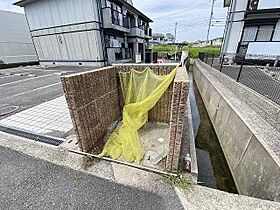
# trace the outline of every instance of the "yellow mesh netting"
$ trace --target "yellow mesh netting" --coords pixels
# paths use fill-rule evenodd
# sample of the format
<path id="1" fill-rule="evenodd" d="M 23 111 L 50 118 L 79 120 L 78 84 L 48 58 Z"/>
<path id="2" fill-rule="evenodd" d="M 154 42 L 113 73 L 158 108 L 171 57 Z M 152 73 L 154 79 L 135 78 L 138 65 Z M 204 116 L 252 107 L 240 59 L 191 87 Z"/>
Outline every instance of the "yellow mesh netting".
<path id="1" fill-rule="evenodd" d="M 126 72 L 119 72 L 121 86 L 125 105 L 123 109 L 123 114 L 122 127 L 115 129 L 109 138 L 100 156 L 108 156 L 114 159 L 118 159 L 122 155 L 127 162 L 135 162 L 139 164 L 143 157 L 144 153 L 137 131 L 148 121 L 148 111 L 152 109 L 171 83 L 176 73 L 176 67 L 172 72 L 167 75 L 157 75 L 149 68 L 147 68 L 141 72 L 133 70 Z"/>

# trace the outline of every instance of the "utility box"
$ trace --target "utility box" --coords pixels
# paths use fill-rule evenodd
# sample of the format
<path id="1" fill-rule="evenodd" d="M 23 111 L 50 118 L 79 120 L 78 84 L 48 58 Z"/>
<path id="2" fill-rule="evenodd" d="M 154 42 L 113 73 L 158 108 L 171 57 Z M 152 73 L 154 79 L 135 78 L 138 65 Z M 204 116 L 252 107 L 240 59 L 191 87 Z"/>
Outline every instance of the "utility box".
<path id="1" fill-rule="evenodd" d="M 141 63 L 141 54 L 140 53 L 136 53 L 135 56 L 135 63 Z"/>

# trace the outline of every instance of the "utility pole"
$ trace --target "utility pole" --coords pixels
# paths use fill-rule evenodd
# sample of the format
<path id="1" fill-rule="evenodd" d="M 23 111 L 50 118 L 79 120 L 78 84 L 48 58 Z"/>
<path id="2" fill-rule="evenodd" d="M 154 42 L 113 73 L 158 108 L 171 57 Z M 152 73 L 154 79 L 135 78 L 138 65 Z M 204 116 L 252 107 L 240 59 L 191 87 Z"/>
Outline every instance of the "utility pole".
<path id="1" fill-rule="evenodd" d="M 175 22 L 175 31 L 174 35 L 175 33 L 174 38 L 174 42 L 176 43 L 177 29 L 177 22 Z"/>
<path id="2" fill-rule="evenodd" d="M 215 0 L 212 0 L 211 11 L 210 13 L 209 24 L 207 32 L 207 39 L 206 44 L 210 43 L 209 42 L 210 29 L 211 29 L 212 22 L 214 11 L 214 6 Z"/>
<path id="3" fill-rule="evenodd" d="M 175 22 L 175 31 L 174 38 L 174 42 L 176 46 L 175 57 L 175 62 L 177 59 L 177 47 L 176 43 L 177 33 L 177 22 Z"/>

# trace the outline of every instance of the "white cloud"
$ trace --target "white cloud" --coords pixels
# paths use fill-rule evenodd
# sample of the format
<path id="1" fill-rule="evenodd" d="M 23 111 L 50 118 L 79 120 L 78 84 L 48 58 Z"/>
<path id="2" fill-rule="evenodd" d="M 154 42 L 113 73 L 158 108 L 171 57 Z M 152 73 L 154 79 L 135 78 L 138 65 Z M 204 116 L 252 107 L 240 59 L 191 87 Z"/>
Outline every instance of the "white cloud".
<path id="1" fill-rule="evenodd" d="M 177 38 L 179 42 L 180 41 L 187 40 L 187 41 L 202 40 L 206 39 L 207 29 L 211 6 L 211 0 L 178 0 L 174 1 L 166 0 L 133 0 L 134 6 L 145 14 L 149 16 L 155 22 L 151 24 L 154 32 L 158 32 L 165 33 L 170 32 L 174 33 L 175 27 L 175 22 L 178 22 Z M 214 18 L 226 18 L 226 9 L 223 8 L 223 0 L 216 0 L 215 4 L 214 13 Z M 213 38 L 222 36 L 224 28 L 220 26 L 218 27 L 212 27 L 210 37 Z"/>
<path id="2" fill-rule="evenodd" d="M 14 0 L 0 0 L 0 8 L 1 10 L 5 10 L 17 12 L 24 13 L 24 12 L 23 8 L 22 8 L 18 6 L 14 6 L 13 3 L 16 1 Z"/>
<path id="3" fill-rule="evenodd" d="M 165 33 L 170 32 L 174 33 L 175 22 L 178 22 L 178 30 L 177 37 L 178 41 L 184 41 L 182 40 L 192 41 L 200 39 L 201 40 L 206 39 L 206 34 L 208 25 L 206 20 L 209 19 L 210 10 L 211 4 L 210 0 L 143 0 L 133 0 L 134 6 L 145 14 L 149 16 L 155 22 L 151 25 L 154 32 L 160 32 Z M 11 5 L 17 0 L 0 0 L 0 9 L 24 13 L 24 9 L 17 6 Z M 214 18 L 224 18 L 225 20 L 226 11 L 223 7 L 223 0 L 216 0 L 214 14 Z M 220 27 L 212 27 L 210 36 L 211 38 L 220 37 L 223 35 L 223 27 L 219 26 Z"/>

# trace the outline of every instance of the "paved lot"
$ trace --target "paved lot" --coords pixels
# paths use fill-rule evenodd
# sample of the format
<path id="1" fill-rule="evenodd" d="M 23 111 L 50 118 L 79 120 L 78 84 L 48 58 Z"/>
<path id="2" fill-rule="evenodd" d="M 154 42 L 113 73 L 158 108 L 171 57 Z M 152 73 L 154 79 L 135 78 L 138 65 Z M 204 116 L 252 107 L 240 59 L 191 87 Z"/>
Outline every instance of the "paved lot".
<path id="1" fill-rule="evenodd" d="M 22 67 L 6 69 L 0 69 L 0 105 L 15 105 L 21 107 L 16 111 L 18 112 L 58 97 L 63 95 L 63 91 L 60 82 L 60 75 L 89 70 L 93 69 L 93 67 L 70 67 L 62 66 L 43 68 L 45 67 L 39 67 L 34 66 L 30 67 Z M 8 116 L 2 116 L 0 119 L 7 117 Z"/>
<path id="2" fill-rule="evenodd" d="M 64 96 L 60 80 L 61 75 L 84 71 L 93 69 L 93 67 L 72 67 L 60 66 L 52 67 L 28 66 L 26 67 L 20 67 L 0 70 L 0 109 L 9 106 L 16 106 L 20 107 L 16 111 L 9 114 L 3 115 L 0 114 L 0 125 L 6 127 L 27 131 L 37 134 L 63 138 L 67 136 L 73 127 L 71 121 L 70 116 Z"/>
<path id="3" fill-rule="evenodd" d="M 37 134 L 50 136 L 55 137 L 64 138 L 69 135 L 73 127 L 70 115 L 66 101 L 65 96 L 61 96 L 54 99 L 43 103 L 5 118 L 0 121 L 0 126 L 11 128 L 18 129 Z"/>
<path id="4" fill-rule="evenodd" d="M 0 146 L 0 178 L 0 209 L 91 209 L 150 209 L 183 209 L 179 198 L 173 198 L 163 197 L 154 193 L 114 183 L 107 180 L 59 166 L 53 164 L 39 159 L 34 158 L 12 150 Z"/>

